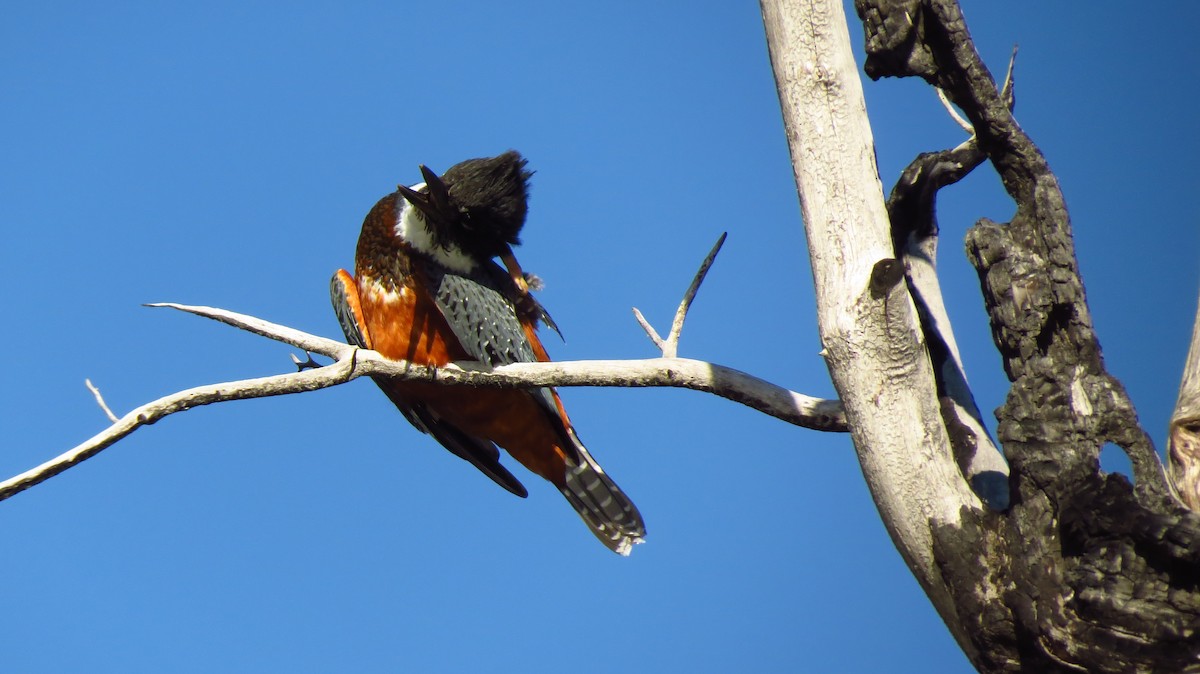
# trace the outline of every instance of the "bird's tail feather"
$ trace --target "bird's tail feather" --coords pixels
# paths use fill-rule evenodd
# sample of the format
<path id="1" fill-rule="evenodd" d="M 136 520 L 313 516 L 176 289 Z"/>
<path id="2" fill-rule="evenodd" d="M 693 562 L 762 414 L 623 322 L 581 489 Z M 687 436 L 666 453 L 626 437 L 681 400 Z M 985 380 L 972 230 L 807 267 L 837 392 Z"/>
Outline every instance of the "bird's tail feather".
<path id="1" fill-rule="evenodd" d="M 569 433 L 577 451 L 578 460 L 569 457 L 565 483 L 559 489 L 589 527 L 595 536 L 611 550 L 626 557 L 634 545 L 644 541 L 645 527 L 640 514 L 632 502 L 592 458 L 571 428 Z"/>

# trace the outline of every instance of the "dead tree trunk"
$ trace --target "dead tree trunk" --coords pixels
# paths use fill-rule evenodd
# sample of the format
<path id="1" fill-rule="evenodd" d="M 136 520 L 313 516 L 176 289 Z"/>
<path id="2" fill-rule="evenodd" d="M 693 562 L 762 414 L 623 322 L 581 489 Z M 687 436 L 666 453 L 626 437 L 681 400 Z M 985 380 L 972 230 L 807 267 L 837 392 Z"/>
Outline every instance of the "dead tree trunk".
<path id="1" fill-rule="evenodd" d="M 976 135 L 968 145 L 918 158 L 893 193 L 886 218 L 876 169 L 857 74 L 853 72 L 841 2 L 762 0 L 764 18 L 807 228 L 817 294 L 820 327 L 832 378 L 841 396 L 866 479 L 892 538 L 964 651 L 980 671 L 1200 672 L 1200 518 L 1170 495 L 1160 460 L 1122 386 L 1105 369 L 1086 305 L 1063 195 L 1043 155 L 1012 118 L 1010 98 L 1000 91 L 976 52 L 954 0 L 856 0 L 866 31 L 868 76 L 917 76 L 940 88 L 966 115 Z M 938 191 L 984 161 L 991 162 L 1018 209 L 1011 223 L 979 222 L 967 233 L 968 256 L 978 272 L 994 340 L 1012 384 L 1007 402 L 997 412 L 997 434 L 1009 463 L 1008 502 L 997 507 L 974 480 L 959 449 L 976 449 L 983 436 L 966 432 L 947 409 L 956 399 L 946 378 L 947 344 L 930 329 L 928 298 L 905 260 L 905 245 L 935 238 L 934 199 Z M 1136 483 L 1099 471 L 1099 450 L 1111 441 L 1131 457 Z"/>

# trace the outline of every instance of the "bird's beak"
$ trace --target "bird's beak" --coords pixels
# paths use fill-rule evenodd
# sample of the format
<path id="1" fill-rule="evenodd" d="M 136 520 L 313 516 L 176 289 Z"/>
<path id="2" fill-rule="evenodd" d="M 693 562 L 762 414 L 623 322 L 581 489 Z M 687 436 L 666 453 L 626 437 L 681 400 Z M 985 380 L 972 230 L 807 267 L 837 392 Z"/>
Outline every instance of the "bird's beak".
<path id="1" fill-rule="evenodd" d="M 528 295 L 530 290 L 526 280 L 525 275 L 521 267 L 512 251 L 511 247 L 506 244 L 500 257 L 514 282 L 522 294 Z"/>
<path id="2" fill-rule="evenodd" d="M 440 177 L 425 165 L 419 165 L 420 170 L 425 181 L 426 193 L 418 192 L 404 185 L 398 185 L 397 188 L 401 195 L 424 214 L 426 218 L 438 222 L 447 222 L 453 219 L 454 215 L 447 187 Z"/>

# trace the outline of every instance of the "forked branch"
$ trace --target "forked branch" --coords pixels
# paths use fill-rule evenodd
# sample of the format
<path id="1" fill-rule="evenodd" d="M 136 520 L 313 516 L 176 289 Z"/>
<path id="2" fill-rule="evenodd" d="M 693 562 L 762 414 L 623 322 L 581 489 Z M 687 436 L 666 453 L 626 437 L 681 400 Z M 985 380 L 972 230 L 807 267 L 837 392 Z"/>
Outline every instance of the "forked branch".
<path id="1" fill-rule="evenodd" d="M 677 356 L 680 336 L 687 313 L 702 283 L 727 237 L 727 233 L 722 233 L 713 247 L 700 266 L 684 296 L 675 314 L 670 331 L 667 338 L 663 339 L 649 323 L 638 308 L 632 308 L 636 319 L 652 341 L 661 351 L 664 358 L 673 358 Z"/>

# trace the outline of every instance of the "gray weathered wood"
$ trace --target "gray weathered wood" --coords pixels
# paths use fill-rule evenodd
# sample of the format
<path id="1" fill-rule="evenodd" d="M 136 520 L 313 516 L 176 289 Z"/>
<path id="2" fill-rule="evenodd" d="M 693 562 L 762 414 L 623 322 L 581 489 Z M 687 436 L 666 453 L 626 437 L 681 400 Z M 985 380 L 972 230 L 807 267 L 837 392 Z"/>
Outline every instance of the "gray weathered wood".
<path id="1" fill-rule="evenodd" d="M 914 306 L 896 266 L 888 219 L 875 160 L 873 140 L 841 2 L 836 0 L 795 2 L 761 0 L 764 22 L 800 199 L 814 277 L 819 330 L 830 373 L 843 404 L 863 473 L 891 539 L 963 648 L 972 649 L 933 554 L 934 530 L 958 525 L 963 512 L 981 512 L 982 506 L 958 471 L 941 415 L 932 367 L 920 339 Z"/>

